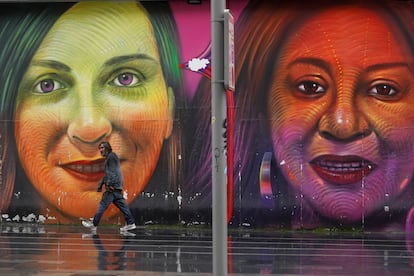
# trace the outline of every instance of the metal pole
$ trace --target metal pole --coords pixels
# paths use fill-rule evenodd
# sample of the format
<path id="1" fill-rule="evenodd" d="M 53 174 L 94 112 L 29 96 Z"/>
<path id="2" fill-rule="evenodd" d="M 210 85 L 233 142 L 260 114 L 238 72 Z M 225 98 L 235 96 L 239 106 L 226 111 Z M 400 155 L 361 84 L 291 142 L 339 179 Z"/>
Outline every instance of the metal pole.
<path id="1" fill-rule="evenodd" d="M 225 0 L 211 0 L 211 41 L 212 45 L 211 52 L 211 66 L 212 70 L 211 91 L 211 96 L 212 152 L 212 206 L 213 240 L 213 275 L 218 276 L 223 276 L 228 274 L 227 245 L 227 185 L 226 169 L 227 163 L 225 151 L 225 141 L 223 135 L 226 130 L 224 124 L 226 117 L 226 93 L 224 85 L 224 20 Z"/>

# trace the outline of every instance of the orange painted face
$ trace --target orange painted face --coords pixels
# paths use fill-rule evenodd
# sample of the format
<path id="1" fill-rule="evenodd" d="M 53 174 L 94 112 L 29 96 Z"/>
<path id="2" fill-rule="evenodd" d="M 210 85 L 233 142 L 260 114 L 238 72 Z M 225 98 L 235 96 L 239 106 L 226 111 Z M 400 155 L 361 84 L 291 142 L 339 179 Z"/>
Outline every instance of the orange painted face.
<path id="1" fill-rule="evenodd" d="M 96 192 L 97 183 L 103 174 L 103 160 L 98 149 L 98 143 L 107 139 L 120 159 L 124 180 L 124 189 L 128 194 L 127 203 L 131 202 L 143 189 L 155 169 L 164 140 L 170 136 L 172 125 L 172 112 L 174 103 L 171 89 L 166 86 L 161 67 L 157 46 L 149 19 L 144 10 L 134 2 L 82 2 L 77 4 L 64 14 L 51 29 L 35 54 L 21 84 L 17 100 L 15 129 L 17 146 L 20 160 L 28 177 L 35 187 L 51 206 L 56 208 L 66 215 L 77 217 L 92 217 L 102 194 Z M 107 215 L 113 215 L 118 209 L 110 209 Z"/>
<path id="2" fill-rule="evenodd" d="M 268 100 L 268 113 L 271 117 L 270 124 L 275 154 L 284 174 L 291 184 L 317 212 L 328 218 L 351 222 L 360 221 L 362 216 L 368 215 L 390 203 L 396 198 L 411 179 L 414 165 L 414 93 L 413 56 L 407 42 L 395 25 L 385 16 L 374 11 L 355 7 L 337 7 L 322 12 L 309 19 L 289 38 L 281 52 Z"/>

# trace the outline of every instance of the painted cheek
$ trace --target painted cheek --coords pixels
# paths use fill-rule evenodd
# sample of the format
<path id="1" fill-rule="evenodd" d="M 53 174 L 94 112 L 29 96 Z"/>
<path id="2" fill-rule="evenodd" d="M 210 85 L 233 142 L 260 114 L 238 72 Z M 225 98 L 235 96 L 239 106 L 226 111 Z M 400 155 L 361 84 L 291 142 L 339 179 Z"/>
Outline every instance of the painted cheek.
<path id="1" fill-rule="evenodd" d="M 42 138 L 37 130 L 38 128 L 37 123 L 25 120 L 23 115 L 20 117 L 16 118 L 15 124 L 16 142 L 18 153 L 21 159 L 25 160 L 29 160 L 34 156 L 28 156 L 32 151 L 33 147 L 30 147 L 30 144 L 38 144 Z"/>
<path id="2" fill-rule="evenodd" d="M 170 118 L 168 112 L 168 106 L 166 101 L 158 97 L 154 101 L 150 101 L 144 106 L 138 107 L 137 112 L 126 114 L 125 113 L 125 117 L 134 119 L 126 120 L 124 127 L 130 130 L 136 135 L 142 136 L 146 136 L 152 139 L 158 137 L 162 137 L 165 132 L 164 130 Z"/>
<path id="3" fill-rule="evenodd" d="M 50 113 L 35 112 L 38 108 L 34 109 L 27 106 L 22 106 L 17 111 L 17 115 L 15 121 L 16 145 L 19 158 L 29 178 L 34 184 L 36 186 L 42 185 L 46 186 L 51 183 L 47 180 L 50 175 L 50 166 L 47 159 L 49 154 L 48 149 L 58 133 L 58 125 L 52 122 Z"/>

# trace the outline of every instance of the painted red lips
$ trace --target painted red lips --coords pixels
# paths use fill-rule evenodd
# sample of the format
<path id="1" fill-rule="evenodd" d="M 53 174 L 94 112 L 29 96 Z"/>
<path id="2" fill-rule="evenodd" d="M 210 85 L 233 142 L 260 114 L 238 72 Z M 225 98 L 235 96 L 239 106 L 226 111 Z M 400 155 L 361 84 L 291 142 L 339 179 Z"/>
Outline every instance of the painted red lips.
<path id="1" fill-rule="evenodd" d="M 317 174 L 323 179 L 331 183 L 336 184 L 342 185 L 347 184 L 353 184 L 361 182 L 363 178 L 370 174 L 374 170 L 376 166 L 371 162 L 360 157 L 356 156 L 346 156 L 328 155 L 324 155 L 312 160 L 311 165 Z"/>
<path id="2" fill-rule="evenodd" d="M 94 161 L 87 160 L 83 160 L 70 163 L 63 165 L 62 167 L 70 173 L 76 177 L 79 178 L 90 181 L 97 181 L 101 179 L 103 177 L 104 173 L 105 160 L 103 159 L 100 159 L 96 160 L 92 160 Z"/>

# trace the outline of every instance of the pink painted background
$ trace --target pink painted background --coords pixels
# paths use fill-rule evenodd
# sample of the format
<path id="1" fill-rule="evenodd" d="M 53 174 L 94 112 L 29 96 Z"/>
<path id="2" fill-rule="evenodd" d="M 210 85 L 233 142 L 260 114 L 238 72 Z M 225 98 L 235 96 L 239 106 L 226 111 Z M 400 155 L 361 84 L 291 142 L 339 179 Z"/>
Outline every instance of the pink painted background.
<path id="1" fill-rule="evenodd" d="M 209 45 L 211 36 L 211 30 L 210 1 L 203 0 L 201 4 L 187 4 L 187 1 L 181 0 L 175 0 L 170 2 L 178 27 L 181 41 L 183 62 L 199 56 Z M 184 71 L 184 84 L 190 97 L 192 97 L 201 76 L 200 75 L 190 71 Z M 248 0 L 242 0 L 238 1 L 227 1 L 226 8 L 230 10 L 236 21 L 238 16 L 246 4 Z"/>

